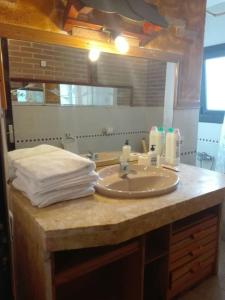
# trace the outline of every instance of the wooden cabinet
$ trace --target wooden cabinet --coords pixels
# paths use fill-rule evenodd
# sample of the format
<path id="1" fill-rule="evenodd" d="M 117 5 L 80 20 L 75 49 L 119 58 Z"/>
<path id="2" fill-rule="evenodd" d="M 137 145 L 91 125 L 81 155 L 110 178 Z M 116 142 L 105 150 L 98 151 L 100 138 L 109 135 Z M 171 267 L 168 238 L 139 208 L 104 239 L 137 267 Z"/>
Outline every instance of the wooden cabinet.
<path id="1" fill-rule="evenodd" d="M 166 300 L 173 299 L 216 271 L 218 244 L 220 206 L 216 206 L 152 231 L 144 235 L 118 245 L 75 250 L 52 252 L 50 257 L 43 256 L 43 266 L 49 258 L 51 271 L 49 278 L 49 289 L 53 290 L 45 296 L 46 287 L 44 287 L 44 282 L 40 283 L 38 288 L 36 278 L 44 278 L 44 268 L 40 267 L 42 256 L 36 255 L 39 261 L 37 265 L 35 260 L 30 260 L 28 265 L 23 264 L 32 253 L 28 251 L 29 245 L 24 242 L 25 235 L 21 231 L 20 226 L 16 226 L 14 234 L 17 244 L 15 272 L 18 279 L 17 288 L 17 300 L 65 300 L 87 300 L 91 299 L 102 300 Z M 40 245 L 33 244 L 34 251 L 38 251 Z"/>
<path id="2" fill-rule="evenodd" d="M 219 223 L 218 212 L 216 208 L 212 209 L 177 222 L 172 225 L 171 233 L 170 246 L 169 269 L 169 298 L 172 298 L 185 290 L 207 276 L 213 273 L 215 269 L 217 256 L 218 234 L 218 225 Z"/>
<path id="3" fill-rule="evenodd" d="M 109 247 L 102 247 L 94 249 L 86 249 L 59 253 L 55 253 L 55 268 L 54 281 L 56 300 L 69 299 L 80 299 L 85 300 L 91 298 L 101 300 L 137 300 L 141 299 L 148 300 L 171 299 L 213 273 L 215 269 L 217 255 L 218 233 L 218 208 L 213 208 L 155 230 L 138 239 L 117 246 Z"/>
<path id="4" fill-rule="evenodd" d="M 103 247 L 92 249 L 79 250 L 59 253 L 55 253 L 54 291 L 57 300 L 69 300 L 78 299 L 87 300 L 91 299 L 106 300 L 124 300 L 122 299 L 138 300 L 142 299 L 142 289 L 143 276 L 142 272 L 143 258 L 142 243 L 140 239 L 114 247 Z"/>

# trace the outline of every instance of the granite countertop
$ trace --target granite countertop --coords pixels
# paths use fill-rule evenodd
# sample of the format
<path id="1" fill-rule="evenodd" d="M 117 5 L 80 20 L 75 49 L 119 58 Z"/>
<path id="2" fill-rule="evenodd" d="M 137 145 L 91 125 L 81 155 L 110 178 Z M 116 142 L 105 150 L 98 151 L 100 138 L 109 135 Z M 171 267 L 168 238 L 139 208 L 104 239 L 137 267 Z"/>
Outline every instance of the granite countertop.
<path id="1" fill-rule="evenodd" d="M 225 194 L 225 175 L 207 170 L 182 164 L 179 171 L 180 182 L 176 191 L 163 196 L 141 199 L 114 199 L 96 194 L 90 197 L 62 202 L 42 209 L 34 207 L 30 204 L 29 200 L 18 191 L 10 186 L 10 206 L 14 215 L 20 213 L 32 223 L 38 229 L 39 237 L 42 241 L 43 247 L 48 251 L 54 251 L 92 247 L 104 245 L 116 244 L 138 236 L 167 224 L 223 202 Z"/>

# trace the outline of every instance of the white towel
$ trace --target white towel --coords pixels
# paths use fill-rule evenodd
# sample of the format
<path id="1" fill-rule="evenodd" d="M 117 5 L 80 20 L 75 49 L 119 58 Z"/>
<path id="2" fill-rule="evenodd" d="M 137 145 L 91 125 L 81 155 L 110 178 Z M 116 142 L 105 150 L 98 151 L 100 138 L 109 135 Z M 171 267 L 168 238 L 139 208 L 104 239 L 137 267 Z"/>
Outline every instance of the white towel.
<path id="1" fill-rule="evenodd" d="M 31 148 L 19 149 L 8 152 L 8 158 L 9 174 L 9 178 L 11 179 L 15 178 L 15 172 L 16 170 L 14 166 L 14 162 L 18 160 L 33 156 L 51 152 L 55 151 L 59 151 L 61 150 L 60 148 L 45 144 Z"/>
<path id="2" fill-rule="evenodd" d="M 82 189 L 80 192 L 76 191 L 76 193 L 68 193 L 67 195 L 59 196 L 58 196 L 57 200 L 56 198 L 52 199 L 51 197 L 46 201 L 41 200 L 40 205 L 39 203 L 38 207 L 42 208 L 59 202 L 64 201 L 86 197 L 94 194 L 95 191 L 93 187 L 89 187 L 88 189 L 82 191 Z"/>
<path id="3" fill-rule="evenodd" d="M 25 187 L 17 181 L 17 182 L 13 181 L 13 183 L 14 187 L 24 192 L 24 193 L 30 200 L 33 206 L 35 206 L 44 207 L 60 201 L 70 200 L 71 199 L 75 199 L 89 195 L 93 194 L 94 193 L 94 189 L 93 184 L 89 184 L 89 185 L 86 184 L 74 187 L 69 189 L 67 188 L 65 189 L 55 190 L 45 193 L 39 194 L 35 194 L 29 193 L 27 192 Z"/>
<path id="4" fill-rule="evenodd" d="M 22 191 L 30 200 L 33 206 L 44 207 L 57 202 L 88 196 L 94 193 L 94 186 L 99 177 L 95 170 L 95 163 L 88 159 L 56 147 L 44 145 L 30 149 L 23 149 L 27 151 L 20 151 L 12 153 L 9 155 L 12 167 L 17 171 L 15 173 L 16 177 L 12 183 L 14 187 Z"/>
<path id="5" fill-rule="evenodd" d="M 87 185 L 91 184 L 95 184 L 99 178 L 99 175 L 94 171 L 89 172 L 91 173 L 86 174 L 86 172 L 81 172 L 75 176 L 70 177 L 72 178 L 67 178 L 58 180 L 58 182 L 54 182 L 50 184 L 46 184 L 46 182 L 40 183 L 33 180 L 23 175 L 20 171 L 16 171 L 16 177 L 13 181 L 13 185 L 18 189 L 20 189 L 20 187 L 23 187 L 23 190 L 30 194 L 38 194 L 42 193 L 42 194 L 50 191 L 63 189 L 67 188 L 71 188 L 82 185 L 87 184 Z"/>
<path id="6" fill-rule="evenodd" d="M 64 178 L 72 178 L 69 176 L 76 176 L 79 172 L 83 171 L 87 174 L 95 169 L 95 163 L 90 160 L 64 150 L 60 150 L 42 154 L 14 161 L 14 167 L 20 171 L 24 176 L 29 177 L 34 181 L 42 183 L 46 182 L 48 184 L 54 183 Z"/>

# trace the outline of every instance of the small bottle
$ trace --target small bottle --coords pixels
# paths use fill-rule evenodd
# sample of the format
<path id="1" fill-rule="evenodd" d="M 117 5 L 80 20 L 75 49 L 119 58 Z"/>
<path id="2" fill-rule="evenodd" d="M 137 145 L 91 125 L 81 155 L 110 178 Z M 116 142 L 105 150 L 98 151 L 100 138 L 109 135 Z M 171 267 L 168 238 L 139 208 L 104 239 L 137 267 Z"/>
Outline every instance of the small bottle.
<path id="1" fill-rule="evenodd" d="M 176 141 L 176 151 L 175 160 L 174 162 L 177 167 L 180 163 L 180 150 L 181 138 L 180 131 L 177 127 L 175 130 L 174 128 L 174 132 Z"/>
<path id="2" fill-rule="evenodd" d="M 164 129 L 161 127 L 159 128 L 155 126 L 151 128 L 149 138 L 150 139 L 149 144 L 149 152 L 153 144 L 155 146 L 155 150 L 158 155 L 161 155 L 162 153 L 163 143 Z"/>
<path id="3" fill-rule="evenodd" d="M 167 133 L 166 136 L 166 153 L 165 157 L 166 163 L 171 164 L 169 165 L 175 166 L 179 165 L 180 159 L 180 134 L 179 129 L 177 129 L 169 128 Z"/>
<path id="4" fill-rule="evenodd" d="M 149 166 L 155 166 L 156 168 L 157 164 L 157 153 L 155 149 L 155 145 L 152 145 L 150 150 L 148 154 L 149 160 Z"/>
<path id="5" fill-rule="evenodd" d="M 159 155 L 161 156 L 165 154 L 165 131 L 163 127 L 160 127 L 159 126 L 158 131 L 160 135 L 159 150 L 158 156 Z"/>
<path id="6" fill-rule="evenodd" d="M 153 126 L 150 131 L 149 134 L 149 152 L 150 150 L 153 144 L 155 147 L 157 143 L 158 132 L 158 128 L 155 126 Z"/>
<path id="7" fill-rule="evenodd" d="M 166 134 L 166 144 L 165 155 L 165 159 L 166 163 L 171 164 L 172 164 L 173 159 L 173 155 L 174 149 L 173 150 L 174 145 L 173 147 L 174 142 L 173 144 L 174 136 L 174 132 L 173 128 L 169 128 L 167 133 Z"/>
<path id="8" fill-rule="evenodd" d="M 129 142 L 127 139 L 122 149 L 122 155 L 124 160 L 129 161 L 129 157 L 131 152 L 131 145 L 130 147 Z"/>

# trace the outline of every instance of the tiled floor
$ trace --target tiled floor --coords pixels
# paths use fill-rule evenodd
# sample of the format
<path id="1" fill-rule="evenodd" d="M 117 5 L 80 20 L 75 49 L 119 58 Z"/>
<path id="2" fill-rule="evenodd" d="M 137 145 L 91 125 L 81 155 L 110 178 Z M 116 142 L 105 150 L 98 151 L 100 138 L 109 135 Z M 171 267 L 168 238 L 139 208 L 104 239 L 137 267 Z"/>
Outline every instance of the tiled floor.
<path id="1" fill-rule="evenodd" d="M 185 296 L 179 298 L 179 300 L 225 300 L 225 242 L 221 242 L 220 251 L 219 268 L 219 272 L 218 276 L 211 277 L 211 278 L 205 281 L 197 287 L 192 290 L 186 294 L 185 295 Z"/>

